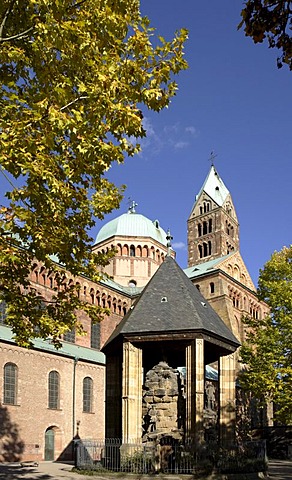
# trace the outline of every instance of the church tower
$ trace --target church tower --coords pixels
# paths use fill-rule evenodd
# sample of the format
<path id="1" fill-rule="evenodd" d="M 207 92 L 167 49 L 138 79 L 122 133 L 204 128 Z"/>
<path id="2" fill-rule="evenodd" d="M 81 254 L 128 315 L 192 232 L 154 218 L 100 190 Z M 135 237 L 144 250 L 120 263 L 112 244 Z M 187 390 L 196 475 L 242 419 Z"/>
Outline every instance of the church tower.
<path id="1" fill-rule="evenodd" d="M 231 196 L 215 168 L 212 163 L 210 170 L 200 191 L 196 198 L 190 215 L 188 221 L 188 266 L 190 267 L 208 261 L 222 257 L 234 251 L 239 251 L 239 224 Z"/>

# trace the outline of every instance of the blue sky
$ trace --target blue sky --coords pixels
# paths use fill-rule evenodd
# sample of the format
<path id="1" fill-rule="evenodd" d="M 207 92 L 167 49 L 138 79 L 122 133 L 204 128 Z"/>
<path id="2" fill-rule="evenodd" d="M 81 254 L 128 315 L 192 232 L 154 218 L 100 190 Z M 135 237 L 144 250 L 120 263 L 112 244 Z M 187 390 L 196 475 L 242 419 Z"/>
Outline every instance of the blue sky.
<path id="1" fill-rule="evenodd" d="M 190 68 L 177 77 L 179 89 L 169 108 L 159 114 L 145 111 L 145 124 L 148 134 L 144 141 L 142 154 L 126 161 L 123 166 L 114 165 L 108 176 L 117 184 L 127 184 L 127 190 L 120 210 L 109 215 L 105 221 L 127 211 L 127 201 L 129 196 L 138 203 L 137 211 L 154 220 L 158 218 L 163 229 L 171 228 L 178 262 L 182 267 L 187 267 L 187 220 L 196 195 L 200 189 L 210 167 L 209 159 L 211 151 L 216 151 L 215 167 L 232 195 L 240 224 L 241 252 L 251 276 L 256 284 L 259 270 L 270 257 L 273 251 L 291 243 L 292 222 L 290 213 L 292 181 L 291 87 L 292 73 L 285 67 L 278 71 L 276 64 L 276 52 L 269 49 L 266 44 L 256 46 L 242 31 L 237 31 L 242 4 L 240 0 L 198 2 L 194 0 L 141 0 L 142 13 L 148 16 L 159 34 L 170 40 L 175 30 L 184 27 L 190 31 L 185 53 Z M 92 232 L 93 238 L 104 222 L 99 222 Z M 0 178 L 1 195 L 5 189 L 5 181 Z"/>
<path id="2" fill-rule="evenodd" d="M 117 184 L 127 184 L 127 189 L 120 213 L 127 211 L 127 199 L 131 196 L 138 204 L 137 211 L 154 220 L 158 218 L 164 229 L 170 228 L 174 239 L 178 263 L 185 268 L 187 264 L 187 230 L 186 223 L 196 195 L 201 187 L 210 167 L 209 157 L 212 150 L 216 152 L 215 166 L 233 197 L 240 225 L 241 252 L 251 276 L 256 284 L 259 271 L 274 251 L 291 244 L 292 233 L 291 210 L 292 169 L 291 92 L 292 73 L 287 68 L 277 69 L 276 62 L 277 52 L 270 49 L 264 44 L 255 45 L 242 31 L 237 31 L 242 4 L 239 0 L 199 2 L 192 0 L 177 1 L 171 0 L 142 0 L 142 13 L 148 16 L 159 34 L 169 40 L 176 29 L 185 27 L 190 31 L 185 53 L 190 68 L 177 76 L 179 89 L 169 108 L 159 114 L 144 112 L 148 129 L 148 137 L 143 143 L 143 154 L 126 161 L 123 166 L 113 166 L 110 176 Z M 106 219 L 117 216 L 116 211 Z"/>

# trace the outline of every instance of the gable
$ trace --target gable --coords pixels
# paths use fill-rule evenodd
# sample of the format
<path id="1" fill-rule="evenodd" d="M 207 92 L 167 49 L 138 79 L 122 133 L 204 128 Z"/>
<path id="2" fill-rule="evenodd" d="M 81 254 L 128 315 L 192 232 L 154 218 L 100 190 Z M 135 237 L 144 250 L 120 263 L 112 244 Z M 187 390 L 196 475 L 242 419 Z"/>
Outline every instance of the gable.
<path id="1" fill-rule="evenodd" d="M 218 265 L 217 263 L 217 268 L 219 268 L 236 280 L 251 290 L 256 291 L 256 288 L 252 280 L 245 264 L 239 252 L 240 251 L 236 251 L 223 260 Z"/>
<path id="2" fill-rule="evenodd" d="M 192 216 L 196 216 L 196 217 L 201 215 L 206 214 L 218 208 L 219 208 L 219 204 L 216 203 L 205 191 L 201 191 L 197 196 L 194 204 L 191 211 L 190 217 Z"/>

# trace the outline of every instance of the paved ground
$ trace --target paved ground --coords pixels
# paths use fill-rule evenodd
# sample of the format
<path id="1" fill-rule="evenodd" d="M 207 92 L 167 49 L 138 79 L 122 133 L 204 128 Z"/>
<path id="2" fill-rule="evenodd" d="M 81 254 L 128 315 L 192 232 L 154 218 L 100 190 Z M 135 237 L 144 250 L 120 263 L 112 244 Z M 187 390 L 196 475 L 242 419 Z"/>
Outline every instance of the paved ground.
<path id="1" fill-rule="evenodd" d="M 133 480 L 141 480 L 141 476 L 117 474 L 113 477 L 109 475 L 95 477 L 86 476 L 71 472 L 72 465 L 68 464 L 48 462 L 41 462 L 38 467 L 22 467 L 18 464 L 0 464 L 0 479 L 3 480 L 88 480 L 91 478 L 95 480 L 109 480 L 113 478 L 120 480 L 127 478 Z M 268 480 L 292 480 L 292 461 L 273 460 L 269 462 Z M 179 476 L 169 476 L 159 475 L 157 479 L 169 479 L 178 480 Z M 191 478 L 191 476 L 187 475 L 183 478 Z M 153 479 L 154 477 L 149 477 Z"/>

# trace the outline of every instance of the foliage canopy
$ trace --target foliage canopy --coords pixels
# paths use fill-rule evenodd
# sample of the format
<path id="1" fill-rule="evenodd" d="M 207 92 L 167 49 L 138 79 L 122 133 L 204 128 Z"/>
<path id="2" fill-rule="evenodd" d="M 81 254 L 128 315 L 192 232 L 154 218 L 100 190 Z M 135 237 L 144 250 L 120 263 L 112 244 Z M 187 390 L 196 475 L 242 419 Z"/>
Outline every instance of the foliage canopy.
<path id="1" fill-rule="evenodd" d="M 269 305 L 271 314 L 260 320 L 246 319 L 246 325 L 250 328 L 247 337 L 247 342 L 242 346 L 241 353 L 242 360 L 247 366 L 242 375 L 241 381 L 242 385 L 253 393 L 264 404 L 271 401 L 275 402 L 277 409 L 277 418 L 286 424 L 292 423 L 292 291 L 292 246 L 283 248 L 280 252 L 275 252 L 260 273 L 258 293 L 259 299 L 264 301 Z"/>
<path id="2" fill-rule="evenodd" d="M 146 135 L 143 125 L 142 106 L 155 111 L 166 108 L 178 88 L 172 76 L 188 66 L 183 56 L 183 46 L 187 36 L 187 30 L 178 31 L 169 43 L 160 37 L 151 43 L 154 32 L 147 18 L 140 15 L 139 0 L 2 0 L 0 7 L 0 75 L 1 106 L 0 167 L 14 187 L 7 193 L 8 203 L 0 208 L 0 299 L 7 304 L 7 323 L 11 325 L 18 343 L 25 346 L 35 337 L 49 337 L 57 346 L 61 334 L 76 326 L 76 312 L 82 308 L 95 321 L 99 321 L 103 313 L 102 309 L 82 302 L 75 287 L 65 280 L 65 269 L 73 276 L 85 275 L 98 281 L 97 267 L 108 260 L 102 255 L 94 255 L 91 250 L 92 240 L 88 232 L 94 223 L 94 217 L 102 219 L 105 214 L 118 207 L 123 191 L 111 183 L 104 175 L 114 161 L 122 163 L 125 156 L 132 156 L 140 149 L 135 140 Z M 56 287 L 49 302 L 44 302 L 38 293 L 30 287 L 29 275 L 35 261 L 41 262 L 56 282 Z"/>
<path id="3" fill-rule="evenodd" d="M 278 69 L 286 63 L 292 71 L 292 41 L 291 37 L 292 21 L 291 1 L 275 0 L 247 0 L 241 14 L 242 20 L 238 28 L 244 27 L 245 34 L 253 39 L 255 43 L 261 43 L 266 37 L 270 48 L 277 48 L 281 52 L 277 60 Z"/>

